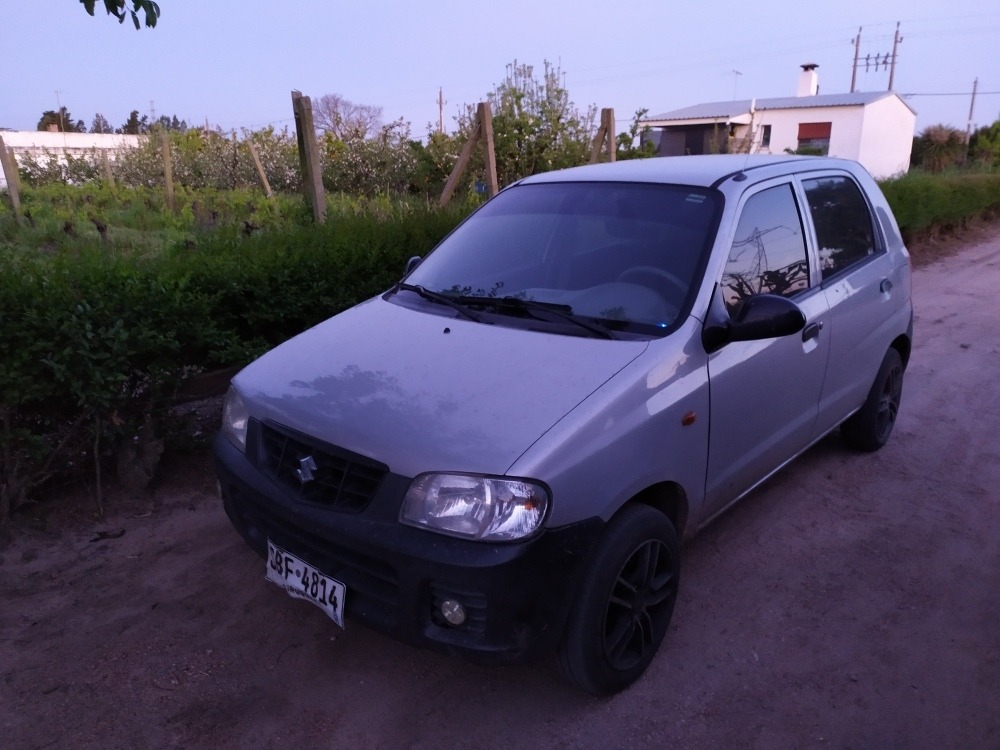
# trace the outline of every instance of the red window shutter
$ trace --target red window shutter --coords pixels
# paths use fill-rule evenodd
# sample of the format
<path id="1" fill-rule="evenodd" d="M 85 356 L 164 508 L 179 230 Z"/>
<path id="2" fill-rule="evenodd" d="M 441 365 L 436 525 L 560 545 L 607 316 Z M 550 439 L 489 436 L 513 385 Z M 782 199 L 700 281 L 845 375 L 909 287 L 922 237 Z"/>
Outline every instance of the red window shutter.
<path id="1" fill-rule="evenodd" d="M 798 140 L 830 139 L 832 123 L 828 122 L 822 122 L 820 123 L 801 123 L 798 127 Z"/>

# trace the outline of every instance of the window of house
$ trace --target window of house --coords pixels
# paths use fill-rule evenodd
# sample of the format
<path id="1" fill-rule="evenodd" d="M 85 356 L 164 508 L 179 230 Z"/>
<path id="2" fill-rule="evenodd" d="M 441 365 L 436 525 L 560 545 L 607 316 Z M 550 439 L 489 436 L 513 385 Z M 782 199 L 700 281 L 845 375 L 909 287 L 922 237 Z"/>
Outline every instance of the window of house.
<path id="1" fill-rule="evenodd" d="M 872 218 L 868 205 L 856 184 L 846 176 L 831 176 L 802 181 L 817 237 L 822 277 L 826 279 L 876 253 L 876 247 Z"/>
<path id="2" fill-rule="evenodd" d="M 832 122 L 820 122 L 818 123 L 800 123 L 798 127 L 798 152 L 819 155 L 828 155 L 832 128 Z"/>
<path id="3" fill-rule="evenodd" d="M 769 147 L 771 139 L 771 125 L 767 124 L 762 126 L 761 147 Z"/>
<path id="4" fill-rule="evenodd" d="M 734 313 L 743 300 L 755 294 L 767 292 L 789 297 L 809 287 L 809 277 L 804 234 L 799 213 L 791 185 L 785 184 L 764 190 L 750 197 L 744 206 L 727 262 L 722 282 L 725 303 L 730 314 Z"/>

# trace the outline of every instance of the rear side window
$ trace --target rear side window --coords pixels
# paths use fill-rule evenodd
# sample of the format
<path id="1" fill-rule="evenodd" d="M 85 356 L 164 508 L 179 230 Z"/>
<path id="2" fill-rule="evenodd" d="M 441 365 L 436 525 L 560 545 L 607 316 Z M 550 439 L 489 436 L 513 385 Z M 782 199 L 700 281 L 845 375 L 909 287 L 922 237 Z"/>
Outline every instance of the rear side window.
<path id="1" fill-rule="evenodd" d="M 806 249 L 801 220 L 791 185 L 785 184 L 764 190 L 750 197 L 744 206 L 727 262 L 723 278 L 724 299 L 728 310 L 732 315 L 744 299 L 759 293 L 769 293 L 790 296 L 809 287 L 809 279 Z"/>
<path id="2" fill-rule="evenodd" d="M 876 253 L 876 248 L 871 214 L 866 201 L 854 181 L 844 176 L 832 176 L 802 181 L 806 194 L 817 237 L 822 276 L 824 280 L 833 276 Z"/>

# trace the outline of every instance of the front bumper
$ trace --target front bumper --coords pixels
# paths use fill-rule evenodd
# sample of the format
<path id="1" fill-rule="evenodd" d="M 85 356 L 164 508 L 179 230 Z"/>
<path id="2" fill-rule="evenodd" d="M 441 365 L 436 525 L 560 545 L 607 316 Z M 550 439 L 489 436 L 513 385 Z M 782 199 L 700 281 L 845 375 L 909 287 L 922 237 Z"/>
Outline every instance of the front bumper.
<path id="1" fill-rule="evenodd" d="M 399 508 L 411 479 L 387 473 L 367 506 L 361 512 L 336 510 L 303 500 L 255 466 L 221 434 L 213 444 L 224 509 L 238 531 L 256 552 L 265 556 L 268 539 L 346 586 L 346 616 L 411 644 L 485 663 L 518 663 L 536 660 L 557 646 L 586 561 L 604 526 L 597 518 L 557 529 L 549 529 L 523 543 L 501 544 L 460 540 L 398 523 Z M 469 616 L 462 626 L 450 626 L 440 614 L 440 603 L 449 599 L 460 601 Z"/>

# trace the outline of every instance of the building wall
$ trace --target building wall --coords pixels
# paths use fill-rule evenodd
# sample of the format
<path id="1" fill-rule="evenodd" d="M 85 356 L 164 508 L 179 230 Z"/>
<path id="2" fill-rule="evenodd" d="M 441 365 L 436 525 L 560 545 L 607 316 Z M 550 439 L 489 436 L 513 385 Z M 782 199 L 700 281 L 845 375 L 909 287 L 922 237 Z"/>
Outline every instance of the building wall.
<path id="1" fill-rule="evenodd" d="M 117 152 L 124 149 L 137 147 L 146 136 L 113 134 L 69 133 L 42 131 L 16 131 L 0 130 L 5 146 L 14 153 L 15 159 L 30 155 L 38 158 L 46 155 L 58 159 L 65 159 L 66 154 L 77 158 L 96 151 L 106 151 L 112 160 Z M 6 187 L 5 177 L 0 169 L 0 188 Z"/>
<path id="2" fill-rule="evenodd" d="M 798 147 L 798 127 L 800 123 L 831 122 L 831 134 L 828 156 L 857 160 L 878 180 L 904 173 L 908 170 L 916 116 L 902 101 L 894 97 L 889 97 L 865 106 L 822 107 L 790 110 L 765 110 L 755 114 L 753 125 L 755 133 L 754 153 L 766 153 L 781 154 Z M 771 124 L 771 138 L 769 148 L 760 144 L 763 126 Z M 737 126 L 736 139 L 745 138 L 747 126 Z"/>
<path id="3" fill-rule="evenodd" d="M 888 97 L 870 105 L 866 108 L 858 159 L 877 179 L 883 179 L 904 174 L 908 171 L 915 131 L 916 114 L 900 100 L 894 97 Z"/>
<path id="4" fill-rule="evenodd" d="M 831 135 L 828 155 L 857 160 L 860 153 L 861 134 L 864 117 L 862 106 L 854 107 L 823 107 L 788 110 L 766 110 L 755 114 L 753 126 L 756 132 L 755 152 L 781 154 L 787 149 L 794 151 L 798 148 L 798 128 L 800 123 L 831 122 Z M 761 126 L 771 124 L 771 142 L 768 148 L 759 147 Z"/>

